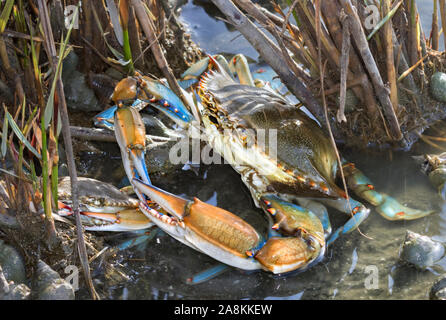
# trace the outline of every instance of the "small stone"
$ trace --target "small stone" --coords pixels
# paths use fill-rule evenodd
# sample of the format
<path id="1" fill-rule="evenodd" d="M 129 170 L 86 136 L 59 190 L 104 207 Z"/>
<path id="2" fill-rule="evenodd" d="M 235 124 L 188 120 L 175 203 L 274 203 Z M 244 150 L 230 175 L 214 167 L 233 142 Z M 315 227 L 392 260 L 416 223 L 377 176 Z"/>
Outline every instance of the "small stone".
<path id="1" fill-rule="evenodd" d="M 429 294 L 429 298 L 432 300 L 446 300 L 446 274 L 445 274 L 439 278 L 433 285 L 431 289 Z"/>
<path id="2" fill-rule="evenodd" d="M 73 287 L 63 279 L 59 275 L 57 272 L 52 269 L 44 262 L 41 259 L 38 264 L 36 275 L 37 299 L 40 300 L 74 300 L 75 296 Z"/>
<path id="3" fill-rule="evenodd" d="M 427 236 L 423 236 L 408 230 L 400 252 L 400 259 L 405 262 L 410 264 L 421 270 L 425 270 L 425 269 L 434 265 L 443 257 L 445 253 L 445 249 L 443 245 L 439 242 L 433 240 Z"/>
<path id="4" fill-rule="evenodd" d="M 430 91 L 434 99 L 441 102 L 446 102 L 446 74 L 441 72 L 437 72 L 432 76 L 430 86 Z"/>
<path id="5" fill-rule="evenodd" d="M 62 77 L 64 85 L 64 90 L 68 108 L 78 111 L 103 111 L 92 89 L 88 87 L 86 76 L 76 69 L 79 61 L 78 57 L 73 51 L 64 59 Z"/>
<path id="6" fill-rule="evenodd" d="M 9 289 L 9 293 L 2 298 L 5 300 L 25 300 L 29 299 L 31 291 L 29 287 L 28 288 L 25 284 L 21 284 L 15 285 L 17 284 L 11 284 Z"/>
<path id="7" fill-rule="evenodd" d="M 17 284 L 24 283 L 26 282 L 26 275 L 24 262 L 22 257 L 16 249 L 11 246 L 5 244 L 4 240 L 0 240 L 0 266 L 2 267 L 5 277 L 8 281 L 12 281 Z"/>
<path id="8" fill-rule="evenodd" d="M 62 279 L 59 279 L 52 283 L 41 291 L 39 292 L 38 299 L 41 300 L 74 300 L 75 298 L 73 287 Z"/>

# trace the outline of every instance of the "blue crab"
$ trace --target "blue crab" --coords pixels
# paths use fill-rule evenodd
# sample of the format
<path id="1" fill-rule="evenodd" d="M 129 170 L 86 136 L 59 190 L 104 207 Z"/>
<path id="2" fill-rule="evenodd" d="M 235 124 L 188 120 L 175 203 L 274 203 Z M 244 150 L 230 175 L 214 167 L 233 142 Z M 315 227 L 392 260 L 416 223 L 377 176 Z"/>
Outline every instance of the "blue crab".
<path id="1" fill-rule="evenodd" d="M 79 194 L 78 198 L 80 206 L 79 210 L 86 230 L 93 231 L 132 231 L 148 229 L 154 225 L 152 221 L 139 211 L 139 200 L 132 198 L 112 185 L 104 182 L 89 178 L 83 177 L 78 177 Z M 62 216 L 72 215 L 71 188 L 70 177 L 64 177 L 59 179 L 58 188 L 58 214 Z M 150 205 L 157 207 L 154 203 Z"/>
<path id="2" fill-rule="evenodd" d="M 200 102 L 194 104 L 191 95 L 185 94 L 187 101 L 186 106 L 166 85 L 138 74 L 120 81 L 112 97 L 118 107 L 114 117 L 115 132 L 128 176 L 140 199 L 140 210 L 160 228 L 179 241 L 224 263 L 245 270 L 263 269 L 275 273 L 281 273 L 304 269 L 317 262 L 323 256 L 326 246 L 332 243 L 341 235 L 355 230 L 371 211 L 358 201 L 346 197 L 345 193 L 336 183 L 340 169 L 332 146 L 317 123 L 266 84 L 255 82 L 250 75 L 245 59 L 239 54 L 229 64 L 221 57 L 209 57 L 193 66 L 183 74 L 183 85 L 195 84 Z M 241 176 L 242 180 L 249 190 L 256 205 L 268 215 L 272 231 L 263 238 L 254 228 L 232 213 L 217 207 L 204 203 L 198 199 L 184 199 L 153 186 L 148 178 L 144 163 L 142 140 L 137 132 L 142 130 L 136 107 L 142 103 L 151 103 L 185 129 L 200 124 L 203 128 L 207 143 L 218 153 L 224 157 Z M 416 219 L 432 213 L 405 207 L 390 196 L 376 191 L 371 181 L 351 163 L 343 160 L 342 164 L 348 185 L 357 195 L 374 205 L 382 216 L 390 220 Z M 332 233 L 327 211 L 322 203 L 348 214 L 349 221 Z M 255 135 L 249 135 L 250 130 L 263 130 L 268 135 L 275 134 L 277 138 L 276 153 L 272 157 L 268 149 L 274 147 L 271 143 L 261 144 Z M 161 213 L 147 205 L 147 198 L 156 203 L 167 213 Z M 233 72 L 237 72 L 240 84 L 233 79 Z M 202 75 L 210 67 L 214 70 Z"/>

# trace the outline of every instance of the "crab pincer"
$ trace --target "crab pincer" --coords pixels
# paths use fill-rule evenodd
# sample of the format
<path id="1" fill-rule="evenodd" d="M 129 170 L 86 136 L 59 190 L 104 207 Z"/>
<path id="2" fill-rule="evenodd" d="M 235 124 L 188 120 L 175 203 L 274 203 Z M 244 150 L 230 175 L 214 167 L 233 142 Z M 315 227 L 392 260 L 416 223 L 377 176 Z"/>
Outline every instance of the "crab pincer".
<path id="1" fill-rule="evenodd" d="M 208 255 L 221 262 L 245 270 L 254 270 L 261 269 L 275 273 L 283 273 L 303 268 L 322 256 L 324 245 L 324 237 L 322 225 L 316 217 L 309 218 L 304 214 L 300 215 L 303 221 L 301 228 L 297 227 L 291 232 L 292 236 L 283 237 L 278 235 L 264 238 L 249 224 L 234 214 L 221 208 L 203 202 L 196 198 L 189 200 L 174 195 L 138 179 L 134 179 L 133 183 L 136 188 L 162 207 L 169 215 L 161 214 L 147 206 L 144 202 L 140 202 L 140 208 L 156 225 L 176 239 L 193 248 Z"/>

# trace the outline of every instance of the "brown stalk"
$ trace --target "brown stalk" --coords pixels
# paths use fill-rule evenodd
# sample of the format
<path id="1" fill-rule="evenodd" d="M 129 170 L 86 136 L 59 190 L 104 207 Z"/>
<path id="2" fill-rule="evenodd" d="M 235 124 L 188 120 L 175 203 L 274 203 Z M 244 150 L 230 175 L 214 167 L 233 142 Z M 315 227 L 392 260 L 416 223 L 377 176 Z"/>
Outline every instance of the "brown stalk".
<path id="1" fill-rule="evenodd" d="M 93 299 L 98 300 L 99 297 L 95 290 L 91 277 L 85 243 L 84 239 L 83 228 L 79 212 L 78 191 L 77 175 L 72 144 L 67 106 L 62 81 L 59 74 L 56 83 L 57 93 L 59 100 L 59 108 L 62 124 L 62 131 L 66 153 L 67 161 L 71 184 L 72 196 L 72 207 L 76 221 L 77 237 L 77 245 L 81 263 L 88 288 Z M 57 53 L 55 45 L 47 7 L 45 0 L 38 0 L 39 14 L 42 26 L 46 46 L 45 47 L 51 65 L 53 70 L 56 70 L 57 60 Z"/>
<path id="2" fill-rule="evenodd" d="M 438 9 L 437 0 L 434 0 L 434 6 L 432 20 L 431 42 L 431 48 L 434 50 L 438 50 L 439 48 L 439 34 L 438 15 Z"/>
<path id="3" fill-rule="evenodd" d="M 440 5 L 440 9 L 441 17 L 443 32 L 445 47 L 446 49 L 446 0 L 438 0 Z"/>
<path id="4" fill-rule="evenodd" d="M 140 35 L 140 31 L 137 24 L 136 20 L 135 11 L 133 7 L 129 7 L 129 21 L 128 25 L 130 46 L 132 54 L 133 62 L 137 68 L 142 70 L 144 68 L 145 60 L 143 59 L 137 61 L 137 57 L 142 56 L 142 51 Z"/>
<path id="5" fill-rule="evenodd" d="M 311 79 L 303 69 L 295 63 L 289 55 L 287 50 L 286 50 L 284 42 L 281 36 L 278 32 L 273 22 L 267 17 L 249 0 L 234 0 L 234 3 L 247 12 L 248 14 L 252 16 L 268 30 L 275 38 L 278 43 L 283 56 L 285 60 L 288 65 L 292 70 L 296 76 L 306 81 L 310 81 Z"/>
<path id="6" fill-rule="evenodd" d="M 317 25 L 319 23 L 316 19 L 316 15 L 314 11 L 314 7 L 310 1 L 300 1 L 299 3 L 301 10 L 304 14 L 301 18 L 306 20 L 308 22 L 307 26 L 312 34 L 316 36 L 317 43 L 322 44 L 322 48 L 320 48 L 324 50 L 324 55 L 335 68 L 335 70 L 340 67 L 340 51 L 337 49 L 326 30 L 326 29 L 321 26 L 320 32 L 319 36 L 316 31 Z M 301 13 L 297 9 L 298 14 Z M 320 39 L 317 37 L 321 37 Z"/>
<path id="7" fill-rule="evenodd" d="M 417 32 L 417 28 L 415 8 L 415 0 L 406 0 L 406 7 L 409 14 L 409 18 L 408 20 L 409 24 L 408 35 L 408 46 L 409 60 L 411 65 L 414 65 L 418 60 L 418 53 Z"/>
<path id="8" fill-rule="evenodd" d="M 292 24 L 288 24 L 287 27 L 294 39 L 292 42 L 286 38 L 285 39 L 286 44 L 290 42 L 290 45 L 295 49 L 290 49 L 296 56 L 301 57 L 299 61 L 304 64 L 307 68 L 311 70 L 317 71 L 317 67 L 315 64 L 313 57 L 316 56 L 316 50 L 313 45 L 311 41 L 305 42 L 304 38 L 305 36 L 301 32 L 296 26 Z M 270 12 L 265 8 L 259 6 L 259 10 L 278 27 L 283 27 L 284 19 Z M 300 53 L 294 53 L 294 50 L 298 51 Z"/>
<path id="9" fill-rule="evenodd" d="M 392 32 L 393 28 L 391 19 L 389 19 L 383 27 L 383 31 L 384 35 L 383 40 L 386 51 L 386 56 L 387 76 L 390 87 L 390 97 L 393 107 L 393 109 L 397 114 L 398 110 L 398 94 L 397 83 L 394 58 L 394 45 L 392 39 Z M 383 10 L 383 18 L 387 15 L 391 9 L 390 6 L 390 0 L 385 0 L 382 2 Z"/>
<path id="10" fill-rule="evenodd" d="M 153 23 L 147 14 L 143 4 L 142 4 L 141 0 L 131 0 L 131 3 L 134 9 L 139 22 L 141 27 L 145 34 L 149 42 L 149 43 L 153 43 L 151 50 L 154 56 L 158 66 L 167 80 L 172 91 L 183 101 L 185 105 L 188 105 L 170 67 L 167 62 L 160 45 L 158 41 L 154 30 L 155 30 Z"/>
<path id="11" fill-rule="evenodd" d="M 334 68 L 333 72 L 337 77 L 338 69 L 342 70 L 341 63 L 341 55 L 331 38 L 326 29 L 321 27 L 321 37 L 320 41 L 323 45 L 324 52 L 328 59 L 334 63 Z M 362 92 L 364 91 L 357 87 L 351 88 L 360 101 L 364 101 L 364 97 L 367 101 L 366 103 L 368 114 L 373 119 L 377 118 L 376 107 L 376 103 L 374 98 L 373 91 L 369 83 L 367 83 L 367 78 L 362 78 L 366 81 L 363 86 L 365 94 Z M 311 33 L 316 34 L 315 23 L 315 13 L 314 8 L 309 1 L 300 2 L 302 10 L 305 14 L 301 15 L 301 19 L 307 21 L 306 25 L 312 27 Z M 347 67 L 348 79 L 354 79 L 358 75 L 353 74 Z M 343 36 L 341 34 L 341 44 L 343 40 Z M 364 74 L 362 72 L 357 74 Z"/>
<path id="12" fill-rule="evenodd" d="M 341 61 L 340 66 L 341 71 L 340 84 L 339 107 L 336 118 L 339 123 L 343 122 L 347 122 L 345 115 L 346 92 L 347 78 L 349 63 L 351 43 L 350 40 L 350 30 L 349 17 L 342 12 L 341 15 L 341 22 L 343 26 L 343 38 L 341 54 Z"/>
<path id="13" fill-rule="evenodd" d="M 93 43 L 94 39 L 93 40 L 92 25 L 93 18 L 92 7 L 94 5 L 93 1 L 87 1 L 83 2 L 82 9 L 83 17 L 81 26 L 81 30 L 83 38 L 87 40 L 88 42 Z M 85 72 L 91 71 L 92 67 L 92 56 L 91 47 L 85 46 L 83 50 L 84 54 L 82 66 L 82 70 Z"/>
<path id="14" fill-rule="evenodd" d="M 354 10 L 350 0 L 340 0 L 340 1 L 347 13 L 352 17 L 351 24 L 351 33 L 365 65 L 370 76 L 378 98 L 383 108 L 384 113 L 389 124 L 389 129 L 393 140 L 400 141 L 403 136 L 400 129 L 399 123 L 393 108 L 388 89 L 385 87 L 378 68 L 372 53 L 371 52 L 358 15 L 355 9 Z"/>
<path id="15" fill-rule="evenodd" d="M 335 44 L 338 48 L 342 47 L 343 38 L 341 25 L 338 20 L 339 16 L 339 12 L 341 12 L 341 8 L 336 1 L 321 1 L 321 11 L 326 25 Z M 378 117 L 378 107 L 375 98 L 372 85 L 367 76 L 359 76 L 359 78 L 363 80 L 361 86 L 363 90 L 363 94 L 359 94 L 358 91 L 354 91 L 357 97 L 362 101 L 363 101 L 366 107 L 368 116 L 372 121 Z M 360 75 L 365 75 L 364 69 L 356 52 L 352 49 L 350 52 L 350 67 L 353 74 L 351 77 L 356 78 Z"/>
<path id="16" fill-rule="evenodd" d="M 254 47 L 259 53 L 268 65 L 269 64 L 282 80 L 291 92 L 302 101 L 305 105 L 313 114 L 318 119 L 323 119 L 322 108 L 315 98 L 313 97 L 311 93 L 300 81 L 296 81 L 296 75 L 290 70 L 288 66 L 282 63 L 283 59 L 282 55 L 280 51 L 259 28 L 258 28 L 231 2 L 224 0 L 211 0 L 225 15 L 228 19 L 239 31 Z"/>

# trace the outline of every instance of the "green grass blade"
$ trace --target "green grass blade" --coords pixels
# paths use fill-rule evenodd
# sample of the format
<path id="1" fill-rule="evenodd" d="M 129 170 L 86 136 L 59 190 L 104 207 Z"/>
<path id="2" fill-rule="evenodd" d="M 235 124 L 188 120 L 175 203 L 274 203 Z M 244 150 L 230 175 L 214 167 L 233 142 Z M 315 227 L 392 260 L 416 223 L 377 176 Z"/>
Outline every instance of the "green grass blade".
<path id="1" fill-rule="evenodd" d="M 5 29 L 11 13 L 13 7 L 14 1 L 15 0 L 7 0 L 5 5 L 1 13 L 0 18 L 0 33 L 3 33 Z"/>
<path id="2" fill-rule="evenodd" d="M 78 11 L 79 13 L 79 7 L 77 7 L 73 15 L 73 19 L 72 20 L 66 36 L 64 40 L 61 45 L 59 52 L 59 57 L 55 73 L 53 79 L 49 98 L 48 98 L 44 113 L 44 117 L 45 121 L 44 123 L 45 129 L 47 129 L 52 119 L 54 111 L 54 97 L 56 86 L 57 80 L 60 74 L 62 66 L 62 62 L 65 56 L 66 49 L 75 21 L 77 21 Z"/>
<path id="3" fill-rule="evenodd" d="M 17 125 L 13 118 L 9 113 L 10 112 L 6 112 L 6 116 L 9 122 L 9 124 L 17 137 L 40 161 L 42 159 L 40 154 L 38 152 L 29 142 L 23 134 L 20 129 Z"/>
<path id="4" fill-rule="evenodd" d="M 1 155 L 3 159 L 5 158 L 7 149 L 7 139 L 8 125 L 8 121 L 6 117 L 5 116 L 3 123 L 2 137 L 1 150 Z"/>

